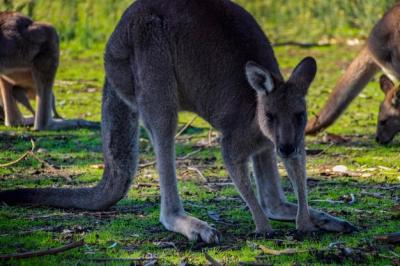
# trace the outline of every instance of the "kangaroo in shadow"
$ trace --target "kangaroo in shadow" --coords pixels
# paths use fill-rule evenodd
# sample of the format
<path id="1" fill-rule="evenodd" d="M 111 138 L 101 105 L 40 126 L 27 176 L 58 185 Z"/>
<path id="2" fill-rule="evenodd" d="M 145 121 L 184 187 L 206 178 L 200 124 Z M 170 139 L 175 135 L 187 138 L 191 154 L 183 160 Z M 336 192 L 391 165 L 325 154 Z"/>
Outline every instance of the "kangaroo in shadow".
<path id="1" fill-rule="evenodd" d="M 59 40 L 56 30 L 50 25 L 43 23 L 33 21 L 29 18 L 15 12 L 0 12 L 0 82 L 1 104 L 3 108 L 3 116 L 6 126 L 27 126 L 34 125 L 34 129 L 39 130 L 47 129 L 50 130 L 57 130 L 78 127 L 98 127 L 98 123 L 86 121 L 81 119 L 65 120 L 60 117 L 57 112 L 55 106 L 55 100 L 53 92 L 53 85 L 59 61 Z M 18 107 L 19 102 L 28 109 L 33 115 L 33 117 L 24 117 L 21 113 Z M 29 102 L 29 98 L 36 98 L 37 102 L 36 113 L 33 109 Z"/>
<path id="2" fill-rule="evenodd" d="M 304 137 L 306 121 L 306 108 L 305 95 L 317 71 L 315 59 L 306 58 L 299 63 L 288 80 L 284 81 L 269 41 L 251 15 L 233 2 L 226 0 L 177 0 L 173 1 L 155 0 L 151 1 L 139 0 L 127 9 L 109 40 L 105 51 L 105 63 L 106 77 L 103 95 L 102 116 L 102 132 L 105 167 L 103 178 L 97 186 L 89 188 L 65 189 L 46 188 L 40 189 L 22 189 L 0 192 L 0 200 L 9 204 L 25 203 L 92 210 L 106 209 L 122 198 L 128 190 L 137 168 L 139 123 L 140 118 L 148 130 L 155 151 L 160 182 L 161 203 L 160 220 L 166 229 L 183 234 L 190 240 L 201 239 L 207 243 L 219 242 L 219 234 L 217 230 L 205 222 L 186 214 L 178 193 L 176 176 L 174 139 L 180 109 L 197 113 L 222 133 L 222 151 L 224 163 L 237 189 L 249 208 L 258 233 L 273 232 L 268 218 L 283 220 L 296 220 L 296 228 L 301 231 L 314 231 L 320 229 L 342 232 L 350 232 L 355 228 L 349 223 L 308 207 L 307 202 Z M 281 185 L 276 160 L 276 152 L 282 158 L 298 199 L 298 205 L 287 202 Z M 252 160 L 257 183 L 258 199 L 251 186 L 248 164 Z"/>
<path id="3" fill-rule="evenodd" d="M 367 40 L 365 45 L 354 60 L 353 60 L 337 83 L 328 100 L 320 112 L 314 118 L 310 119 L 306 127 L 306 134 L 315 134 L 325 129 L 335 122 L 353 100 L 369 82 L 380 69 L 393 81 L 398 81 L 400 78 L 400 36 L 399 32 L 400 18 L 400 2 L 389 10 L 377 23 L 372 30 Z"/>

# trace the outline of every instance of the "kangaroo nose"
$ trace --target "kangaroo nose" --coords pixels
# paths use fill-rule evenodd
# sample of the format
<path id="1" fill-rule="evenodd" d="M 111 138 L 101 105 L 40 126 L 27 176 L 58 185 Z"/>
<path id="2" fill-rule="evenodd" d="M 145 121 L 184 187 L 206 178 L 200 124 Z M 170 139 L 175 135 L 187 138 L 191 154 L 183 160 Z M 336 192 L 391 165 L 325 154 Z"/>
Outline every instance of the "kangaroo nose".
<path id="1" fill-rule="evenodd" d="M 288 157 L 293 154 L 296 150 L 295 146 L 290 144 L 283 144 L 279 145 L 279 151 L 282 156 L 287 157 Z"/>

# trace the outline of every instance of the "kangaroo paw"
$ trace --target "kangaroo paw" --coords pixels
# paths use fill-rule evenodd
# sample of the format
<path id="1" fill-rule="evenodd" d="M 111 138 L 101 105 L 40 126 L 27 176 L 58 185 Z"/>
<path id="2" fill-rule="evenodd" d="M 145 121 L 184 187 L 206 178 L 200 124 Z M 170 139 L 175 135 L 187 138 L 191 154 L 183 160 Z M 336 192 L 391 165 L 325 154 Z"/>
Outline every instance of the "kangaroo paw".
<path id="1" fill-rule="evenodd" d="M 218 244 L 220 241 L 220 233 L 214 228 L 209 225 L 205 222 L 193 217 L 186 215 L 178 214 L 180 215 L 169 215 L 160 219 L 165 228 L 171 231 L 183 234 L 191 241 L 196 241 L 199 239 L 207 243 L 214 243 Z"/>
<path id="2" fill-rule="evenodd" d="M 357 227 L 346 221 L 335 217 L 328 214 L 327 213 L 310 208 L 310 215 L 311 221 L 306 223 L 305 225 L 300 225 L 302 230 L 307 231 L 315 231 L 315 228 L 317 228 L 328 231 L 349 233 L 357 230 Z M 271 219 L 286 221 L 292 221 L 296 219 L 297 211 L 297 205 L 289 202 L 284 202 L 274 209 L 270 209 L 266 210 L 267 216 Z"/>

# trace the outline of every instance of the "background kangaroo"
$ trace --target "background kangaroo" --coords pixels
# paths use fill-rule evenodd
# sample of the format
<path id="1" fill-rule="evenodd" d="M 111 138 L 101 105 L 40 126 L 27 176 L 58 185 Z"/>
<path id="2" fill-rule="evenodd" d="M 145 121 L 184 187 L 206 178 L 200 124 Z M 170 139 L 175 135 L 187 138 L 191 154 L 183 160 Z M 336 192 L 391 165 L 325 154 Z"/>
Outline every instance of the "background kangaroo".
<path id="1" fill-rule="evenodd" d="M 304 138 L 306 119 L 305 95 L 316 73 L 316 61 L 307 57 L 296 67 L 288 81 L 284 81 L 270 43 L 254 19 L 243 9 L 230 1 L 220 0 L 199 0 L 153 1 L 137 0 L 124 14 L 108 42 L 105 55 L 106 78 L 103 95 L 102 116 L 102 131 L 105 166 L 103 178 L 97 186 L 89 188 L 67 189 L 22 189 L 0 192 L 0 200 L 9 204 L 26 203 L 93 210 L 108 208 L 122 198 L 128 190 L 136 171 L 138 151 L 139 118 L 143 121 L 150 135 L 157 158 L 157 167 L 160 178 L 161 206 L 160 222 L 169 230 L 183 234 L 190 240 L 200 238 L 207 243 L 219 241 L 219 233 L 210 225 L 185 213 L 177 188 L 174 140 L 179 110 L 187 110 L 197 113 L 222 133 L 222 153 L 227 170 L 240 194 L 249 207 L 258 233 L 267 233 L 273 231 L 267 219 L 296 220 L 296 227 L 301 231 L 313 231 L 319 229 L 344 232 L 352 231 L 354 227 L 349 223 L 308 207 L 307 202 Z M 276 151 L 280 154 L 297 195 L 299 206 L 288 202 L 282 188 L 276 162 Z M 258 199 L 250 184 L 248 163 L 251 159 L 254 167 L 258 193 Z"/>
<path id="2" fill-rule="evenodd" d="M 378 120 L 376 139 L 378 143 L 385 144 L 391 142 L 397 132 L 398 133 L 400 130 L 400 88 L 393 83 L 387 76 L 383 75 L 380 78 L 380 82 L 381 90 L 385 93 L 385 97 L 383 102 L 381 103 L 378 118 L 379 122 Z"/>
<path id="3" fill-rule="evenodd" d="M 352 62 L 339 80 L 325 105 L 316 117 L 312 118 L 308 123 L 306 129 L 306 134 L 314 134 L 325 129 L 335 122 L 338 117 L 342 114 L 347 107 L 380 69 L 393 81 L 398 81 L 400 77 L 400 36 L 398 32 L 400 23 L 400 4 L 395 4 L 373 28 L 365 45 L 356 58 Z"/>
<path id="4" fill-rule="evenodd" d="M 58 36 L 55 29 L 51 26 L 47 24 L 35 22 L 28 18 L 18 13 L 10 12 L 0 12 L 0 89 L 4 114 L 5 126 L 34 125 L 34 129 L 38 130 L 49 129 L 62 129 L 81 126 L 90 127 L 95 126 L 98 124 L 79 119 L 73 120 L 53 119 L 60 118 L 55 108 L 55 101 L 52 89 L 59 60 L 59 43 Z M 18 102 L 23 104 L 35 117 L 24 118 L 17 105 Z M 28 97 L 32 98 L 36 97 L 37 103 L 36 112 L 34 112 L 29 102 Z"/>

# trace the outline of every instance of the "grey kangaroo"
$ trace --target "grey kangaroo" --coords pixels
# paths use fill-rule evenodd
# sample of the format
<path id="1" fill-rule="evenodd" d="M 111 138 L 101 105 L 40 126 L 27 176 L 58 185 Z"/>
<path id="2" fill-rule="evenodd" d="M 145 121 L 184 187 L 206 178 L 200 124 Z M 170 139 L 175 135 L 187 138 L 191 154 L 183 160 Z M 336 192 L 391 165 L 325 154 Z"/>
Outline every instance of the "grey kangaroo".
<path id="1" fill-rule="evenodd" d="M 106 209 L 122 198 L 128 190 L 136 171 L 138 152 L 139 117 L 150 134 L 155 151 L 160 182 L 161 201 L 160 220 L 166 229 L 183 234 L 190 240 L 200 239 L 209 243 L 219 242 L 219 234 L 217 230 L 205 222 L 186 214 L 178 193 L 175 166 L 174 134 L 177 128 L 178 111 L 185 110 L 197 113 L 222 133 L 222 152 L 225 165 L 233 182 L 249 208 L 258 233 L 273 232 L 268 218 L 283 220 L 296 220 L 296 228 L 301 231 L 312 231 L 320 229 L 342 232 L 350 232 L 355 228 L 349 223 L 308 207 L 307 201 L 304 138 L 304 130 L 306 123 L 306 110 L 305 95 L 316 73 L 316 61 L 307 57 L 296 67 L 288 81 L 284 81 L 270 43 L 252 16 L 239 6 L 228 0 L 177 0 L 173 1 L 155 0 L 151 1 L 139 0 L 127 9 L 109 40 L 105 54 L 106 79 L 103 93 L 102 130 L 105 167 L 103 178 L 97 186 L 89 188 L 69 189 L 22 189 L 0 192 L 0 200 L 10 204 L 26 203 L 93 210 Z M 298 200 L 298 206 L 287 201 L 281 186 L 276 160 L 276 152 L 281 156 L 294 187 Z M 251 159 L 257 182 L 258 199 L 250 185 L 248 163 Z"/>
<path id="2" fill-rule="evenodd" d="M 35 130 L 55 130 L 79 127 L 98 127 L 98 123 L 91 122 L 80 119 L 67 120 L 61 119 L 55 108 L 55 98 L 53 92 L 53 85 L 59 61 L 59 41 L 57 32 L 52 26 L 47 24 L 33 21 L 29 18 L 15 12 L 0 12 L 0 77 L 1 111 L 6 126 L 29 126 L 33 124 Z M 17 103 L 20 103 L 28 109 L 33 115 L 33 117 L 24 117 L 19 110 Z M 29 98 L 36 98 L 37 102 L 37 107 L 35 112 L 29 102 Z"/>
<path id="3" fill-rule="evenodd" d="M 400 37 L 399 33 L 400 17 L 400 3 L 397 3 L 379 20 L 372 30 L 363 48 L 351 63 L 337 83 L 328 100 L 322 110 L 307 123 L 306 130 L 306 134 L 315 134 L 325 129 L 335 122 L 353 100 L 369 82 L 380 69 L 393 81 L 396 82 L 400 80 Z M 382 127 L 378 125 L 378 129 L 376 141 L 382 144 L 387 144 L 392 140 L 397 131 L 392 134 L 394 130 L 388 126 Z M 378 124 L 390 124 L 390 122 L 397 123 L 396 120 L 400 120 L 400 113 L 394 114 L 392 111 L 392 115 L 379 115 Z M 388 129 L 387 133 L 378 130 L 383 128 Z"/>

